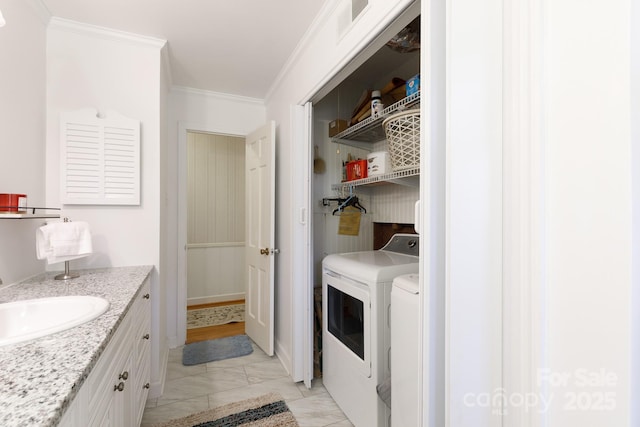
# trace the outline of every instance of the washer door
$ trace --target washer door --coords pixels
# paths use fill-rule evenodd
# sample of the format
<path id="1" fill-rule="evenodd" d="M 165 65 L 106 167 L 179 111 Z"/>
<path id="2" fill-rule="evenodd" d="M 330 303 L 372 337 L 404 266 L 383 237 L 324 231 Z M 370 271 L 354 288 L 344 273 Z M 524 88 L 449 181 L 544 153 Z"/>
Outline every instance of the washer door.
<path id="1" fill-rule="evenodd" d="M 325 271 L 325 285 L 324 294 L 325 305 L 324 326 L 328 342 L 324 343 L 325 348 L 329 347 L 327 356 L 339 359 L 331 362 L 342 364 L 356 370 L 367 377 L 371 377 L 371 361 L 370 348 L 371 308 L 369 290 L 367 286 L 360 283 L 335 274 L 329 271 Z"/>

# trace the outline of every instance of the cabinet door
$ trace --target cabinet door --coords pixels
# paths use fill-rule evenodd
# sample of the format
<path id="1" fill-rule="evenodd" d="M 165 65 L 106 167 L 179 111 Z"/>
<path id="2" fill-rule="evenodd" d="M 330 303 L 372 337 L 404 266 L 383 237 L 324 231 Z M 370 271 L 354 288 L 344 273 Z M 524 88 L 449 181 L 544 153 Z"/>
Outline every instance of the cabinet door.
<path id="1" fill-rule="evenodd" d="M 124 370 L 118 375 L 118 383 L 114 387 L 114 394 L 109 409 L 111 426 L 115 427 L 124 426 L 134 426 L 133 419 L 134 417 L 132 408 L 133 404 L 133 393 L 138 392 L 135 389 L 131 370 L 132 358 L 130 353 L 124 366 Z"/>
<path id="2" fill-rule="evenodd" d="M 140 425 L 147 397 L 150 378 L 150 313 L 149 282 L 148 278 L 142 288 L 112 339 L 64 416 L 60 425 L 66 427 L 124 427 Z"/>
<path id="3" fill-rule="evenodd" d="M 66 410 L 58 426 L 59 427 L 70 427 L 81 426 L 88 425 L 86 421 L 89 415 L 87 409 L 85 401 L 86 395 L 80 391 L 73 400 L 70 407 Z"/>

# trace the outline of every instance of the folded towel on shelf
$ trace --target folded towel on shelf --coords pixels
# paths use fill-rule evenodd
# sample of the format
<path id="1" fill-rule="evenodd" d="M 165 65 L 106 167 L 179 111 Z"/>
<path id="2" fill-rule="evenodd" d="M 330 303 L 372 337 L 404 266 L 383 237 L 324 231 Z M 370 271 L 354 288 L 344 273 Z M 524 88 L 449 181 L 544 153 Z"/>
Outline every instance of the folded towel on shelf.
<path id="1" fill-rule="evenodd" d="M 47 259 L 48 264 L 68 261 L 86 256 L 92 252 L 92 243 L 90 231 L 88 223 L 80 221 L 78 222 L 59 222 L 48 224 L 39 228 L 36 232 L 36 253 L 38 259 Z"/>

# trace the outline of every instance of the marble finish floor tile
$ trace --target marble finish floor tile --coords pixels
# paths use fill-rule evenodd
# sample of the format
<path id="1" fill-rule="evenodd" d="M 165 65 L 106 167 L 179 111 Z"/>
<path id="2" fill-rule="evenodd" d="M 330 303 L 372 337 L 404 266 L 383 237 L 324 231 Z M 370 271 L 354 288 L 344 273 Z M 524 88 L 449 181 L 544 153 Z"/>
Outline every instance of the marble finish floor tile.
<path id="1" fill-rule="evenodd" d="M 322 427 L 329 426 L 338 422 L 344 421 L 346 418 L 340 409 L 327 392 L 321 393 L 302 399 L 287 403 L 291 411 L 301 427 Z"/>
<path id="2" fill-rule="evenodd" d="M 323 386 L 321 379 L 314 380 L 311 389 L 307 389 L 302 383 L 294 383 L 277 358 L 268 356 L 258 347 L 252 343 L 254 350 L 250 355 L 205 364 L 186 367 L 182 365 L 182 347 L 170 350 L 168 360 L 164 395 L 147 401 L 141 426 L 146 427 L 156 423 L 166 421 L 238 401 L 276 391 L 281 395 L 302 427 L 353 427 Z"/>

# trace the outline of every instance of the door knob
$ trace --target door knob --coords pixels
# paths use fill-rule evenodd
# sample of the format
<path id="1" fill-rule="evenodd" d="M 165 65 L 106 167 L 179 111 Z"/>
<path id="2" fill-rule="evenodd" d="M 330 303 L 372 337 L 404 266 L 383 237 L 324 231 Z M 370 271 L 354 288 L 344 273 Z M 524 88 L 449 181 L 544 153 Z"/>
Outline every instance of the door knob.
<path id="1" fill-rule="evenodd" d="M 263 255 L 269 255 L 269 248 L 263 248 L 265 249 L 260 249 L 260 254 Z"/>

